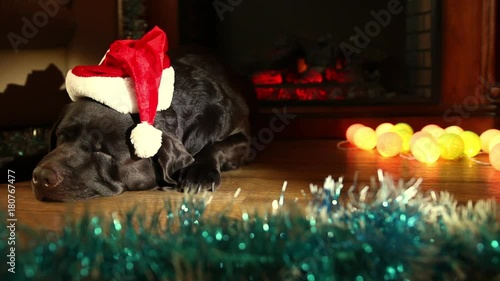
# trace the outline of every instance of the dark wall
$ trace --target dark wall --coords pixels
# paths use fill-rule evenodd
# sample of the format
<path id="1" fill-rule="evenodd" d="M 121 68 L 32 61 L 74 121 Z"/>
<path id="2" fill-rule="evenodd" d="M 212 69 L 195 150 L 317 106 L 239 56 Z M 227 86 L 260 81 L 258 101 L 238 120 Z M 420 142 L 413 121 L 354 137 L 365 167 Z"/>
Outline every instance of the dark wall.
<path id="1" fill-rule="evenodd" d="M 202 0 L 178 0 L 179 10 L 178 18 L 179 30 L 179 41 L 180 45 L 199 45 L 216 50 L 216 34 L 217 16 L 212 1 Z"/>
<path id="2" fill-rule="evenodd" d="M 244 0 L 231 11 L 226 11 L 222 21 L 217 16 L 217 46 L 230 61 L 240 62 L 255 61 L 268 59 L 270 47 L 287 38 L 291 39 L 296 38 L 307 40 L 314 40 L 328 33 L 332 35 L 335 41 L 346 41 L 355 34 L 354 27 L 365 30 L 365 25 L 374 19 L 370 11 L 378 12 L 382 9 L 387 9 L 388 0 L 378 0 L 374 1 L 362 0 L 351 0 L 347 1 L 339 0 L 276 0 L 272 1 L 264 0 Z M 379 48 L 392 56 L 400 58 L 403 54 L 405 40 L 400 36 L 404 34 L 405 24 L 404 12 L 392 16 L 390 24 L 386 27 L 382 27 L 380 32 L 377 36 L 373 37 L 369 47 Z"/>
<path id="3" fill-rule="evenodd" d="M 270 47 L 285 38 L 315 39 L 328 33 L 332 34 L 337 41 L 345 41 L 355 34 L 354 28 L 358 27 L 364 30 L 367 23 L 374 20 L 371 11 L 377 12 L 383 9 L 387 9 L 388 0 L 352 0 L 348 1 L 336 0 L 275 0 L 271 1 L 263 0 L 221 0 L 211 1 L 185 0 L 179 2 L 179 14 L 180 40 L 181 44 L 201 44 L 219 50 L 227 57 L 233 61 L 252 59 L 266 59 Z M 397 53 L 404 49 L 404 42 L 399 36 L 404 33 L 405 23 L 404 11 L 397 15 L 393 15 L 390 24 L 386 27 L 382 27 L 381 32 L 371 39 L 370 47 L 380 48 L 390 53 Z M 233 7 L 231 3 L 239 3 Z"/>

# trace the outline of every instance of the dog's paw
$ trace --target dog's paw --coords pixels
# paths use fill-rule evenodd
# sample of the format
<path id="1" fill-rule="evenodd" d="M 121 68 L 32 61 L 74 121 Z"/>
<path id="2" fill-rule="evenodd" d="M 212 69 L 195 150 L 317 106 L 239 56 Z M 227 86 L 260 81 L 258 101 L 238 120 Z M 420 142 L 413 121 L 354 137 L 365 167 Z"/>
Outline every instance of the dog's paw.
<path id="1" fill-rule="evenodd" d="M 177 187 L 180 191 L 188 191 L 197 193 L 204 190 L 214 191 L 220 185 L 221 181 L 221 176 L 219 171 L 212 165 L 196 162 L 185 168 L 180 171 L 178 180 Z"/>

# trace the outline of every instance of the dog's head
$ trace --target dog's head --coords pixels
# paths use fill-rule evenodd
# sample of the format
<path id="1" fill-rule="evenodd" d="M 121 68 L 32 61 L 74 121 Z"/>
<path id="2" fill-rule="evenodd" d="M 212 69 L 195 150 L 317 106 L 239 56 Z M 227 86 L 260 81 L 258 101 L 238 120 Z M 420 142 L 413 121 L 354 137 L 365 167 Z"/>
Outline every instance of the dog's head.
<path id="1" fill-rule="evenodd" d="M 50 142 L 50 152 L 42 159 L 33 172 L 32 185 L 34 193 L 37 199 L 51 201 L 79 201 L 92 198 L 116 195 L 128 190 L 143 190 L 152 189 L 164 184 L 176 184 L 172 176 L 175 172 L 191 163 L 193 159 L 178 140 L 167 132 L 163 133 L 162 146 L 155 157 L 145 159 L 135 156 L 133 147 L 130 141 L 130 133 L 137 122 L 135 115 L 123 114 L 105 106 L 90 100 L 80 100 L 69 105 L 52 130 Z"/>

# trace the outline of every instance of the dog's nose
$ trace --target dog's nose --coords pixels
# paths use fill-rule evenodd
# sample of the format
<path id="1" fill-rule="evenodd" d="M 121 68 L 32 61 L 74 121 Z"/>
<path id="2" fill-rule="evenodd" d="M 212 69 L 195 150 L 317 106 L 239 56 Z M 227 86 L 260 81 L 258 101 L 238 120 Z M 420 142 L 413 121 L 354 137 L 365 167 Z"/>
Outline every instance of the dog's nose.
<path id="1" fill-rule="evenodd" d="M 35 187 L 41 189 L 51 189 L 57 187 L 57 186 L 61 181 L 61 179 L 54 170 L 47 168 L 42 167 L 38 167 L 34 169 L 33 173 L 32 182 Z"/>

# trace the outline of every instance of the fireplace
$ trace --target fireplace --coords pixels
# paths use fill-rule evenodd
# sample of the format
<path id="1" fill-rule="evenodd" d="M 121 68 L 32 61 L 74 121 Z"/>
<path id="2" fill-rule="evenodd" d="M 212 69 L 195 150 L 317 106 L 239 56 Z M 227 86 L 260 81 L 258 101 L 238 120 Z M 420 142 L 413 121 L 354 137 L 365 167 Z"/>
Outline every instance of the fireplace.
<path id="1" fill-rule="evenodd" d="M 500 24 L 498 0 L 418 0 L 388 0 L 366 1 L 314 0 L 310 1 L 290 0 L 267 1 L 263 0 L 173 0 L 179 9 L 160 9 L 161 0 L 152 0 L 151 24 L 160 24 L 169 30 L 169 36 L 177 45 L 200 44 L 215 50 L 238 71 L 251 81 L 260 101 L 258 110 L 262 125 L 266 126 L 275 116 L 276 109 L 285 109 L 297 117 L 276 136 L 287 138 L 342 138 L 346 129 L 354 122 L 375 126 L 383 122 L 406 122 L 416 127 L 432 123 L 442 126 L 459 125 L 474 131 L 482 131 L 500 125 L 500 101 L 498 97 L 500 70 L 498 48 Z M 385 15 L 384 10 L 390 11 L 390 23 Z M 365 46 L 361 41 L 367 37 L 370 42 Z M 163 24 L 166 17 L 171 19 L 170 24 Z"/>
<path id="2" fill-rule="evenodd" d="M 252 81 L 258 99 L 263 103 L 314 104 L 369 104 L 431 100 L 439 99 L 441 46 L 440 41 L 441 1 L 435 0 L 409 1 L 401 0 L 365 1 L 361 0 L 345 1 L 334 1 L 318 0 L 310 2 L 295 0 L 268 1 L 264 0 L 213 1 L 203 7 L 200 1 L 189 0 L 179 2 L 181 14 L 180 30 L 181 44 L 200 43 L 215 49 L 238 71 L 246 76 Z M 197 10 L 203 11 L 194 16 L 192 12 Z"/>

